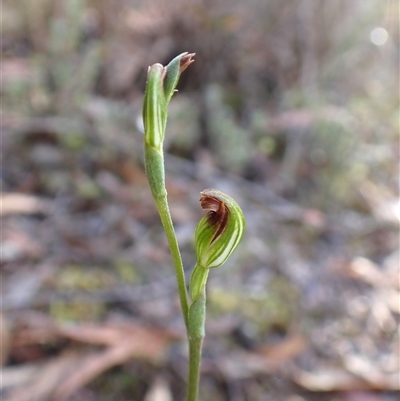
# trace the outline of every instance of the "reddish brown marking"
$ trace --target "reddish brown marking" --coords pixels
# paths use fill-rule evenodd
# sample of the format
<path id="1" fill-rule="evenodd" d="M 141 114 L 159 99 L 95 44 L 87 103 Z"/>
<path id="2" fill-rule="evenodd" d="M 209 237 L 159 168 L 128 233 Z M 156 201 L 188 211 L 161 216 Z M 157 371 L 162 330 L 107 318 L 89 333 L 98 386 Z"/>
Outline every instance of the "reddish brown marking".
<path id="1" fill-rule="evenodd" d="M 193 58 L 195 55 L 195 53 L 190 53 L 183 56 L 180 61 L 180 73 L 181 73 L 191 64 L 195 61 Z"/>
<path id="2" fill-rule="evenodd" d="M 215 233 L 212 239 L 211 243 L 215 241 L 222 233 L 226 227 L 228 222 L 229 216 L 229 210 L 226 204 L 218 197 L 210 194 L 206 190 L 201 193 L 200 203 L 203 210 L 208 210 L 207 217 L 208 221 L 210 225 L 216 227 Z"/>

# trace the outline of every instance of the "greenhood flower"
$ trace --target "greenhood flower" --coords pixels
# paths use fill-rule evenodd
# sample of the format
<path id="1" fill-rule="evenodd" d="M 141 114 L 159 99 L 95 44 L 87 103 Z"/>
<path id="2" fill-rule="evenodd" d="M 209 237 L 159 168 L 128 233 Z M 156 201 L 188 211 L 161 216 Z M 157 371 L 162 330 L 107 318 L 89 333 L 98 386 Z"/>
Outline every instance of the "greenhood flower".
<path id="1" fill-rule="evenodd" d="M 207 215 L 203 217 L 197 225 L 195 233 L 196 265 L 191 276 L 189 288 L 193 303 L 199 298 L 205 286 L 208 277 L 209 269 L 221 266 L 228 258 L 236 248 L 243 236 L 245 225 L 245 221 L 243 213 L 238 204 L 230 197 L 221 191 L 214 189 L 207 189 L 201 192 L 200 204 L 203 209 L 208 211 Z"/>
<path id="2" fill-rule="evenodd" d="M 215 189 L 207 189 L 201 192 L 200 204 L 203 209 L 208 211 L 207 215 L 201 219 L 196 228 L 195 235 L 196 257 L 197 265 L 207 269 L 221 266 L 228 258 L 236 248 L 243 236 L 245 225 L 245 221 L 243 213 L 240 207 L 231 197 L 220 191 Z"/>

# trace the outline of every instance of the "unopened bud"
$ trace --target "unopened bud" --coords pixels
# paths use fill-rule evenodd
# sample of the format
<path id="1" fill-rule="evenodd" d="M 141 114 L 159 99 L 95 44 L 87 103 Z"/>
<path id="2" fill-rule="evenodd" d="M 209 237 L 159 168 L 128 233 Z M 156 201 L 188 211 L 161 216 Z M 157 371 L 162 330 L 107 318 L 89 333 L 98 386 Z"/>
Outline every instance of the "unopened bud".
<path id="1" fill-rule="evenodd" d="M 183 53 L 176 57 L 165 67 L 158 63 L 151 65 L 148 70 L 145 94 L 143 105 L 143 114 L 145 153 L 145 166 L 150 188 L 155 199 L 166 196 L 164 167 L 163 150 L 163 144 L 167 120 L 167 106 L 174 92 L 181 73 L 193 62 L 194 53 Z"/>
<path id="2" fill-rule="evenodd" d="M 163 83 L 166 72 L 166 68 L 157 63 L 149 67 L 144 101 L 143 104 L 143 119 L 145 134 L 145 144 L 157 150 L 161 150 L 164 138 L 166 119 L 166 104 L 163 88 Z"/>

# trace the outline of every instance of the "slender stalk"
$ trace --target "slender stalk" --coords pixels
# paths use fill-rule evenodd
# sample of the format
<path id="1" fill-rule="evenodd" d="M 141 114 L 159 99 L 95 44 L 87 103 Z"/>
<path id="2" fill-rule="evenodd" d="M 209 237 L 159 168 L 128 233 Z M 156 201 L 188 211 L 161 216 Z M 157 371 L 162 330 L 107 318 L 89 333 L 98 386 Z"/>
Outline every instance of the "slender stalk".
<path id="1" fill-rule="evenodd" d="M 183 265 L 179 248 L 168 205 L 167 197 L 166 195 L 155 199 L 157 207 L 169 245 L 172 257 L 176 275 L 181 307 L 186 328 L 188 331 L 188 317 L 189 311 L 187 291 Z"/>
<path id="2" fill-rule="evenodd" d="M 199 389 L 199 380 L 200 374 L 201 358 L 203 338 L 197 338 L 193 339 L 189 339 L 189 361 L 188 384 L 188 388 L 187 401 L 197 401 Z"/>
<path id="3" fill-rule="evenodd" d="M 197 401 L 199 389 L 199 383 L 201 360 L 202 345 L 205 334 L 206 301 L 205 284 L 203 285 L 197 298 L 193 300 L 189 310 L 188 328 L 189 350 L 189 367 L 188 378 L 187 401 Z M 208 274 L 208 269 L 205 278 L 206 281 Z"/>

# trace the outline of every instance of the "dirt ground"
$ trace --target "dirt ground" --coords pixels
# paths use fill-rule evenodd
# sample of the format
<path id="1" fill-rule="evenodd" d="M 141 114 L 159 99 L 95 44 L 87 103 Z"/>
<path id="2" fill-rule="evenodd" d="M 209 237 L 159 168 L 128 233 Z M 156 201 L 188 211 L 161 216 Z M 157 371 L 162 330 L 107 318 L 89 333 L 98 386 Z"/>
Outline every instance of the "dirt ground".
<path id="1" fill-rule="evenodd" d="M 200 401 L 399 401 L 400 381 L 399 329 L 400 315 L 399 226 L 399 8 L 397 2 L 318 1 L 312 0 L 239 2 L 196 0 L 187 1 L 81 0 L 4 0 L 2 6 L 1 132 L 1 312 L 0 316 L 1 376 L 0 394 L 3 401 L 158 401 L 185 400 L 187 347 L 170 253 L 144 172 L 141 109 L 148 65 L 158 62 L 165 64 L 182 51 L 196 52 L 195 61 L 183 74 L 170 106 L 165 144 L 165 162 L 169 203 L 188 279 L 195 262 L 193 244 L 194 228 L 203 214 L 198 201 L 203 188 L 217 188 L 233 196 L 245 212 L 246 230 L 242 243 L 224 266 L 210 272 L 207 293 L 207 324 L 203 354 Z"/>

